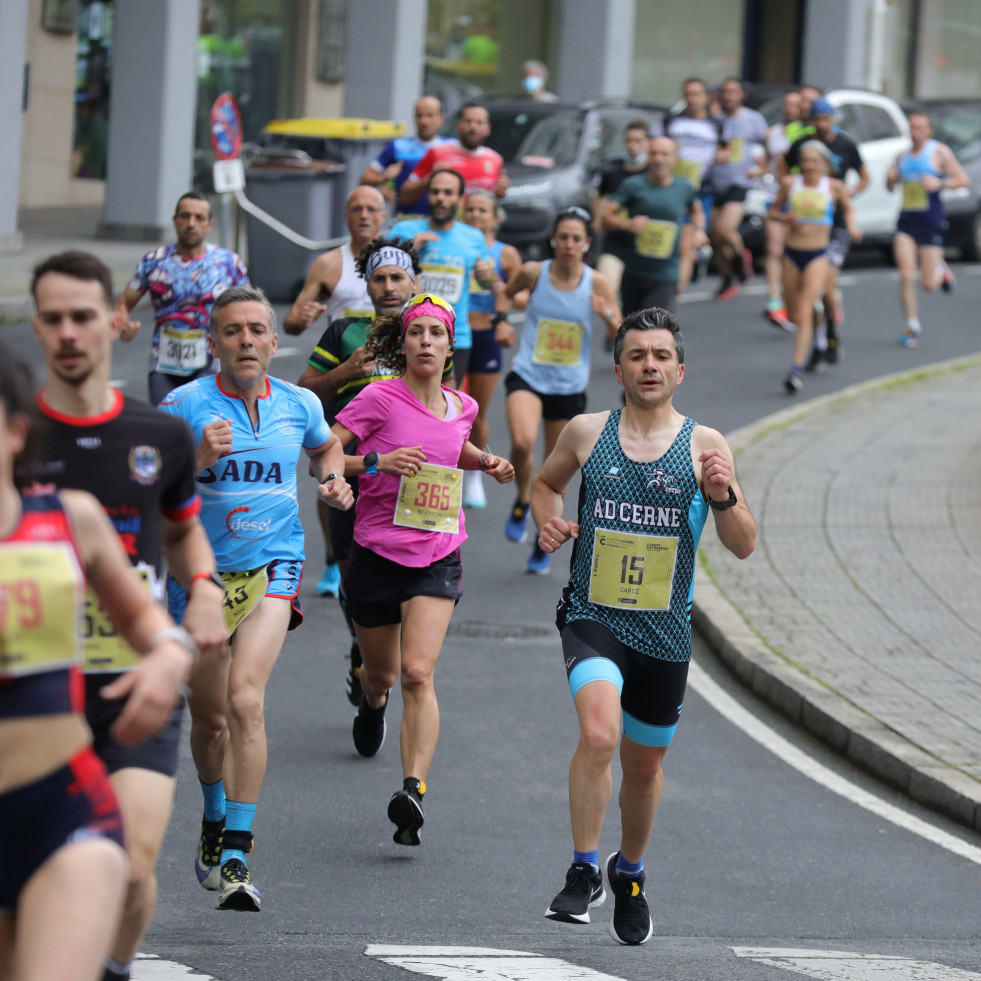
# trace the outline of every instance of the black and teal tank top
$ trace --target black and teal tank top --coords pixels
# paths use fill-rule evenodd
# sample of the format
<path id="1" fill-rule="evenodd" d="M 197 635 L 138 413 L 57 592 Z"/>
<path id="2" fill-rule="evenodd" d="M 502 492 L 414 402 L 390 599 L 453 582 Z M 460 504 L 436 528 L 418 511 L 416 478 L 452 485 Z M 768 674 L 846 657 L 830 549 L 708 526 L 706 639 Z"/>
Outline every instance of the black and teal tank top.
<path id="1" fill-rule="evenodd" d="M 640 464 L 628 458 L 621 449 L 618 428 L 621 410 L 611 411 L 597 443 L 583 466 L 578 510 L 580 535 L 573 548 L 565 620 L 590 619 L 604 624 L 625 646 L 651 657 L 673 661 L 689 661 L 691 650 L 691 615 L 695 554 L 709 508 L 700 491 L 691 456 L 691 434 L 697 423 L 688 417 L 667 452 L 658 460 Z"/>

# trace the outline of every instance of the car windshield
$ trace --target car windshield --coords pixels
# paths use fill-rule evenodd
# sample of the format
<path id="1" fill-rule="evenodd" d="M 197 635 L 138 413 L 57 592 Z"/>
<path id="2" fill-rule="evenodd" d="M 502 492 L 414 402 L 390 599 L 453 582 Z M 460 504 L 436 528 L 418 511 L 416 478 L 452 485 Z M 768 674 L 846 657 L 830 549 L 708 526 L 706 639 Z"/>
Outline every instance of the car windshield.
<path id="1" fill-rule="evenodd" d="M 581 137 L 583 118 L 581 114 L 576 112 L 560 112 L 540 120 L 526 135 L 516 153 L 516 162 L 528 166 L 535 166 L 546 168 L 570 166 L 575 160 Z"/>
<path id="2" fill-rule="evenodd" d="M 959 157 L 968 158 L 981 155 L 981 103 L 970 106 L 945 106 L 930 109 L 930 115 L 936 139 L 948 145 Z"/>
<path id="3" fill-rule="evenodd" d="M 492 103 L 487 106 L 491 125 L 491 132 L 485 144 L 500 154 L 506 163 L 514 162 L 518 157 L 519 147 L 536 124 L 555 110 L 546 104 L 541 106 L 531 105 L 526 108 L 522 106 L 496 106 Z M 442 128 L 442 135 L 455 137 L 458 113 L 447 119 Z"/>

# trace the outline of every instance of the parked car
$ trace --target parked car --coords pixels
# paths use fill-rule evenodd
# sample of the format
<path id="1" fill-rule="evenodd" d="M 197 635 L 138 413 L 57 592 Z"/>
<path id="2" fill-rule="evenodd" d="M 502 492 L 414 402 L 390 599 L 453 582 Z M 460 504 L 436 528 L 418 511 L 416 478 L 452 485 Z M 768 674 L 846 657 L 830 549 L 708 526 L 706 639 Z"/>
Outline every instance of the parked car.
<path id="1" fill-rule="evenodd" d="M 506 215 L 498 234 L 502 240 L 517 247 L 525 259 L 538 259 L 547 255 L 547 240 L 557 213 L 576 205 L 588 209 L 606 163 L 622 156 L 624 128 L 632 119 L 643 118 L 652 125 L 665 115 L 665 107 L 622 99 L 592 100 L 578 104 L 542 103 L 510 96 L 484 98 L 491 121 L 491 135 L 486 143 L 504 156 L 511 185 L 503 202 Z M 448 136 L 455 132 L 455 118 L 450 118 L 443 129 Z"/>
<path id="2" fill-rule="evenodd" d="M 948 145 L 957 157 L 972 183 L 971 187 L 940 191 L 949 224 L 948 245 L 959 249 L 963 258 L 976 261 L 981 260 L 981 99 L 949 99 L 933 98 L 903 105 L 907 112 L 917 108 L 925 110 L 930 115 L 936 139 Z"/>
<path id="3" fill-rule="evenodd" d="M 857 144 L 870 178 L 869 186 L 854 201 L 856 220 L 863 233 L 864 243 L 890 248 L 900 205 L 900 195 L 889 192 L 886 186 L 886 173 L 898 154 L 909 147 L 909 124 L 900 105 L 892 99 L 874 92 L 855 89 L 832 89 L 823 96 L 836 108 L 837 126 Z M 759 179 L 747 196 L 746 211 L 741 230 L 749 248 L 755 252 L 762 252 L 765 246 L 763 230 L 767 209 L 776 192 L 776 181 L 770 174 Z M 778 97 L 758 109 L 772 123 L 780 119 L 780 101 Z M 857 176 L 851 171 L 846 181 L 850 187 L 857 183 Z"/>

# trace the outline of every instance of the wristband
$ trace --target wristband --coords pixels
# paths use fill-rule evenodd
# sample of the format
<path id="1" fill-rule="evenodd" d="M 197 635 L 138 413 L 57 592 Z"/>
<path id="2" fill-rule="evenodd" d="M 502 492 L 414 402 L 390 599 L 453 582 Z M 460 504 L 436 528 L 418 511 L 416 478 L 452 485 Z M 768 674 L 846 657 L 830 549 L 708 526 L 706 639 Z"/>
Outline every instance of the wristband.
<path id="1" fill-rule="evenodd" d="M 148 652 L 163 643 L 172 641 L 183 647 L 191 656 L 193 660 L 197 660 L 199 651 L 196 644 L 187 630 L 177 625 L 165 629 L 156 634 L 151 640 L 148 648 Z"/>
<path id="2" fill-rule="evenodd" d="M 487 452 L 483 452 L 479 460 L 479 470 L 486 472 L 490 467 L 490 462 L 491 454 Z"/>
<path id="3" fill-rule="evenodd" d="M 217 572 L 200 572 L 192 575 L 190 582 L 190 586 L 193 586 L 196 581 L 203 580 L 209 580 L 212 582 L 224 591 L 224 583 Z"/>
<path id="4" fill-rule="evenodd" d="M 508 314 L 503 312 L 495 312 L 491 317 L 491 325 L 496 326 L 502 322 L 508 322 Z"/>
<path id="5" fill-rule="evenodd" d="M 329 473 L 323 480 L 321 480 L 317 483 L 321 484 L 325 484 L 337 479 L 337 474 L 333 473 Z"/>

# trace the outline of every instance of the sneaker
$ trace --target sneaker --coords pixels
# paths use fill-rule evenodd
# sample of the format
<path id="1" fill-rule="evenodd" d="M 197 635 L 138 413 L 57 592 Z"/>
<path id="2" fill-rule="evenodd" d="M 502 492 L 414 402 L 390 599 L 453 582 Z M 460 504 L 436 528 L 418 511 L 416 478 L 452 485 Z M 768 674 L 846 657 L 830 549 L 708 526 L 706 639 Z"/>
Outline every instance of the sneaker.
<path id="1" fill-rule="evenodd" d="M 363 691 L 360 679 L 362 660 L 358 641 L 353 639 L 348 657 L 351 663 L 346 680 L 347 687 L 346 691 L 349 702 L 355 707 L 359 707 L 362 701 Z"/>
<path id="2" fill-rule="evenodd" d="M 337 597 L 339 592 L 341 576 L 339 567 L 336 562 L 331 562 L 326 565 L 322 576 L 315 589 L 317 595 L 322 597 L 326 596 Z"/>
<path id="3" fill-rule="evenodd" d="M 798 393 L 802 388 L 802 380 L 798 371 L 792 369 L 787 375 L 784 380 L 784 387 L 788 394 L 793 395 Z"/>
<path id="4" fill-rule="evenodd" d="M 919 346 L 920 342 L 920 331 L 915 331 L 911 328 L 906 328 L 903 334 L 899 339 L 899 343 L 906 348 L 915 348 Z"/>
<path id="5" fill-rule="evenodd" d="M 420 842 L 420 831 L 424 823 L 422 799 L 425 793 L 425 784 L 413 778 L 405 778 L 403 789 L 395 793 L 389 801 L 387 813 L 389 820 L 397 826 L 392 838 L 395 843 L 408 846 L 418 846 Z"/>
<path id="6" fill-rule="evenodd" d="M 201 833 L 195 857 L 195 873 L 200 884 L 205 890 L 216 891 L 220 888 L 220 866 L 224 829 L 224 820 L 212 822 L 203 819 L 201 825 Z"/>
<path id="7" fill-rule="evenodd" d="M 953 292 L 955 285 L 955 278 L 949 266 L 944 262 L 944 268 L 943 279 L 941 284 L 941 288 L 944 293 L 949 294 Z"/>
<path id="8" fill-rule="evenodd" d="M 648 941 L 653 933 L 653 925 L 644 891 L 646 876 L 642 871 L 637 878 L 627 878 L 617 874 L 616 865 L 620 852 L 615 852 L 608 858 L 606 867 L 607 879 L 614 897 L 614 912 L 610 927 L 610 934 L 616 942 L 625 945 L 639 945 Z"/>
<path id="9" fill-rule="evenodd" d="M 574 863 L 566 873 L 566 885 L 554 898 L 545 913 L 546 917 L 558 921 L 576 924 L 585 924 L 590 922 L 589 909 L 599 906 L 605 901 L 606 896 L 601 873 L 588 863 Z"/>
<path id="10" fill-rule="evenodd" d="M 526 565 L 526 573 L 536 575 L 546 575 L 550 573 L 551 561 L 551 556 L 540 548 L 536 542 Z"/>
<path id="11" fill-rule="evenodd" d="M 828 342 L 828 347 L 825 353 L 825 359 L 827 364 L 837 364 L 841 357 L 840 346 L 836 337 L 832 337 L 829 331 Z"/>
<path id="12" fill-rule="evenodd" d="M 752 253 L 748 248 L 744 248 L 742 254 L 742 269 L 740 275 L 740 279 L 743 284 L 748 283 L 753 277 L 755 273 Z"/>
<path id="13" fill-rule="evenodd" d="M 353 724 L 352 732 L 355 748 L 360 755 L 367 758 L 375 756 L 383 745 L 386 733 L 385 713 L 388 701 L 387 696 L 385 703 L 379 708 L 371 708 L 363 697 Z"/>
<path id="14" fill-rule="evenodd" d="M 463 505 L 468 508 L 475 509 L 482 509 L 487 507 L 487 500 L 483 486 L 481 470 L 474 471 L 464 471 L 463 480 Z"/>
<path id="15" fill-rule="evenodd" d="M 216 909 L 255 912 L 260 910 L 261 899 L 259 891 L 251 884 L 249 870 L 243 861 L 233 858 L 222 864 L 220 871 L 220 894 Z"/>
<path id="16" fill-rule="evenodd" d="M 827 352 L 814 347 L 807 363 L 804 368 L 805 372 L 822 374 L 826 368 Z"/>
<path id="17" fill-rule="evenodd" d="M 789 318 L 788 312 L 784 306 L 776 309 L 772 309 L 768 308 L 764 311 L 764 315 L 770 324 L 779 329 L 789 332 L 795 332 L 796 326 Z"/>
<path id="18" fill-rule="evenodd" d="M 530 506 L 530 502 L 524 502 L 516 501 L 512 508 L 512 512 L 505 525 L 505 536 L 510 540 L 519 543 L 525 542 L 527 535 L 527 519 Z"/>
<path id="19" fill-rule="evenodd" d="M 732 281 L 731 278 L 726 277 L 722 281 L 715 297 L 717 301 L 727 302 L 737 296 L 740 292 L 740 288 L 739 284 Z"/>

